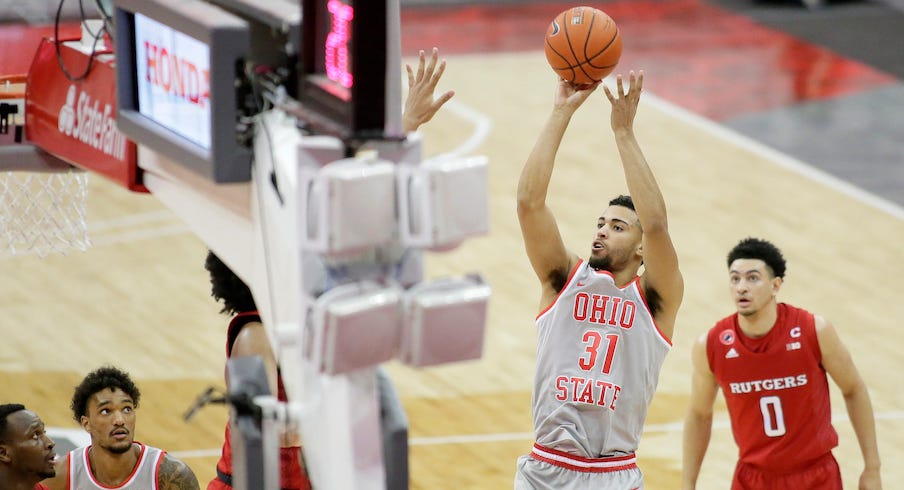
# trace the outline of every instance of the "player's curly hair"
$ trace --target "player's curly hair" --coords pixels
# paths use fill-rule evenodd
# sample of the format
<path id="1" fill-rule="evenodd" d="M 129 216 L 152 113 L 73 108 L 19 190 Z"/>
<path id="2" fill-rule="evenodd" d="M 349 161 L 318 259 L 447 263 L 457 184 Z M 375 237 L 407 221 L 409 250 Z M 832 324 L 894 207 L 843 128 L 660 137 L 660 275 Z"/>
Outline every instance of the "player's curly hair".
<path id="1" fill-rule="evenodd" d="M 6 442 L 6 434 L 8 427 L 8 416 L 12 414 L 26 409 L 24 405 L 20 404 L 14 404 L 6 404 L 0 405 L 0 442 Z"/>
<path id="2" fill-rule="evenodd" d="M 256 311 L 257 307 L 250 289 L 223 261 L 211 251 L 209 251 L 205 262 L 205 269 L 209 272 L 211 285 L 211 296 L 224 305 L 220 312 L 232 315 L 243 312 Z"/>
<path id="3" fill-rule="evenodd" d="M 126 393 L 132 400 L 137 409 L 140 397 L 140 392 L 128 373 L 118 368 L 111 366 L 103 366 L 89 373 L 75 389 L 70 407 L 75 421 L 80 423 L 81 417 L 87 414 L 88 401 L 91 396 L 105 389 L 115 390 L 119 389 Z"/>
<path id="4" fill-rule="evenodd" d="M 762 260 L 770 270 L 774 277 L 783 278 L 786 270 L 786 262 L 780 250 L 773 244 L 766 240 L 750 237 L 740 241 L 729 253 L 727 257 L 727 264 L 729 268 L 736 259 L 755 259 Z"/>

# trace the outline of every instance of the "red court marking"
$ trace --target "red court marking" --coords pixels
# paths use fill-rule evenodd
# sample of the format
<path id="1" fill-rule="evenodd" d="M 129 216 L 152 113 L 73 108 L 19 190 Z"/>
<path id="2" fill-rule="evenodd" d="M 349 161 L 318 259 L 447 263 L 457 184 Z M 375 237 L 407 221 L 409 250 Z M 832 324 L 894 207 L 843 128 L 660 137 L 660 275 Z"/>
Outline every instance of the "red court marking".
<path id="1" fill-rule="evenodd" d="M 647 76 L 644 86 L 659 96 L 693 112 L 721 122 L 745 114 L 785 107 L 803 102 L 844 96 L 895 83 L 894 77 L 828 50 L 758 24 L 746 17 L 694 0 L 625 0 L 596 5 L 614 18 L 622 31 L 623 54 L 616 73 L 643 68 Z M 402 10 L 403 55 L 410 56 L 418 50 L 437 46 L 445 54 L 539 51 L 543 50 L 543 36 L 550 21 L 568 5 L 554 4 L 465 6 L 451 7 L 409 7 Z"/>

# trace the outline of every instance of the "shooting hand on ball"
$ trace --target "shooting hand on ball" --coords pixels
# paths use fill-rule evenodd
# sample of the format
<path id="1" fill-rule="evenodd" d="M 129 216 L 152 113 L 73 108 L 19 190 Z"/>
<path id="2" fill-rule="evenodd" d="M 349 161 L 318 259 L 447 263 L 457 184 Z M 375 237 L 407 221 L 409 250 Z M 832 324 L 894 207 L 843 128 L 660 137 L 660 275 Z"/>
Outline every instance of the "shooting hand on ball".
<path id="1" fill-rule="evenodd" d="M 560 80 L 558 84 L 554 105 L 555 110 L 564 110 L 571 114 L 593 93 L 600 84 L 600 82 L 582 85 L 579 86 L 565 80 Z"/>

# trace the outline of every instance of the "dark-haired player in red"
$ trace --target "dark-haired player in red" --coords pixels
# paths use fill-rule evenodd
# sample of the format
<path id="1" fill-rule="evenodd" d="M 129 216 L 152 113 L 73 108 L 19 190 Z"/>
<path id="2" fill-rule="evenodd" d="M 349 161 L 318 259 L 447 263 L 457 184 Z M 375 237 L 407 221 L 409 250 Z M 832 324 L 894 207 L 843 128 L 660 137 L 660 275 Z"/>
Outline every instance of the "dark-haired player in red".
<path id="1" fill-rule="evenodd" d="M 288 401 L 276 358 L 272 350 L 250 289 L 233 271 L 212 252 L 208 252 L 204 267 L 209 271 L 213 297 L 224 304 L 222 312 L 232 315 L 227 331 L 226 353 L 227 357 L 260 356 L 266 369 L 271 392 L 276 394 L 280 401 Z M 300 439 L 296 433 L 288 431 L 280 436 L 280 488 L 284 490 L 308 490 L 312 487 L 303 464 Z M 232 445 L 229 425 L 227 425 L 221 457 L 216 466 L 217 477 L 208 484 L 207 490 L 231 490 L 233 486 Z"/>
<path id="2" fill-rule="evenodd" d="M 728 253 L 729 285 L 738 312 L 721 320 L 696 342 L 692 355 L 694 367 L 690 408 L 684 425 L 683 490 L 693 490 L 711 435 L 713 405 L 718 389 L 722 391 L 728 407 L 734 438 L 740 449 L 731 490 L 842 489 L 840 469 L 831 451 L 838 444 L 838 436 L 831 423 L 831 409 L 827 373 L 842 391 L 864 460 L 864 468 L 859 481 L 859 490 L 881 489 L 880 466 L 873 412 L 868 391 L 847 350 L 830 322 L 807 311 L 776 300 L 785 272 L 785 261 L 780 251 L 769 241 L 747 237 Z"/>

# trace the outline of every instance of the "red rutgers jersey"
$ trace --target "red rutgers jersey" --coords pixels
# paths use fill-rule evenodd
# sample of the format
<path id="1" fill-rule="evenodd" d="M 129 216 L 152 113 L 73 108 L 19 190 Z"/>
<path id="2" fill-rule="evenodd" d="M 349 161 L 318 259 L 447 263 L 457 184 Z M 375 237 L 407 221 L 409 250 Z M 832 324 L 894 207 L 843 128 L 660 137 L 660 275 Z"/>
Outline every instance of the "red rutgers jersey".
<path id="1" fill-rule="evenodd" d="M 282 490 L 309 490 L 311 486 L 305 471 L 300 465 L 299 460 L 300 447 L 280 447 L 280 481 Z M 225 438 L 220 459 L 217 464 L 218 478 L 210 483 L 208 490 L 231 488 L 232 463 L 231 432 L 230 427 L 227 423 L 225 434 Z M 227 358 L 231 355 L 233 345 L 242 328 L 248 323 L 261 321 L 258 311 L 240 313 L 233 318 L 228 327 L 226 348 Z M 279 401 L 288 401 L 282 380 L 281 375 L 278 371 L 278 392 L 277 397 Z M 230 485 L 224 485 L 218 482 L 224 479 L 230 480 Z"/>
<path id="2" fill-rule="evenodd" d="M 807 311 L 779 302 L 777 320 L 771 331 L 762 338 L 751 338 L 741 333 L 736 313 L 719 321 L 709 332 L 707 340 L 707 355 L 710 367 L 725 397 L 731 420 L 732 429 L 742 462 L 774 472 L 792 472 L 828 453 L 838 444 L 838 435 L 831 424 L 830 397 L 826 373 L 821 364 L 821 355 L 813 315 Z"/>

